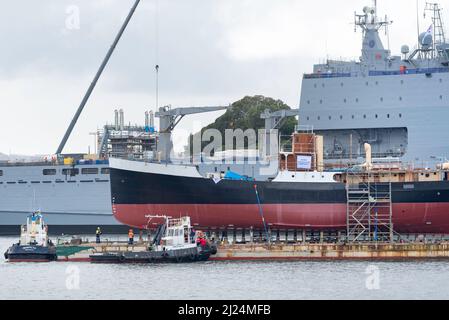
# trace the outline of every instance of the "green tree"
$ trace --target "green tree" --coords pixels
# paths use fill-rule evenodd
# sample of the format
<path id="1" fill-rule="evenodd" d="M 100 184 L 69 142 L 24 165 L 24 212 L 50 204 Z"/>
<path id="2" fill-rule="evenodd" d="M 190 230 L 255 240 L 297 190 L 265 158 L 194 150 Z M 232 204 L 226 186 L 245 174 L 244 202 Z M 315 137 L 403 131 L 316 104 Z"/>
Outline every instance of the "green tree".
<path id="1" fill-rule="evenodd" d="M 218 118 L 215 122 L 201 130 L 201 136 L 205 130 L 212 129 L 218 130 L 222 135 L 224 141 L 225 134 L 225 130 L 230 129 L 241 129 L 244 131 L 248 129 L 252 129 L 256 130 L 265 128 L 265 120 L 261 119 L 261 114 L 267 109 L 273 112 L 281 110 L 290 110 L 291 108 L 282 101 L 260 95 L 255 96 L 247 96 L 236 102 L 234 102 L 224 115 Z M 295 118 L 289 118 L 280 129 L 280 134 L 284 136 L 289 136 L 294 132 L 297 122 Z M 191 149 L 193 136 L 191 135 L 189 139 L 189 146 Z M 208 144 L 208 142 L 204 142 L 203 147 Z M 194 135 L 200 134 L 199 132 Z M 223 147 L 225 142 L 223 141 Z"/>

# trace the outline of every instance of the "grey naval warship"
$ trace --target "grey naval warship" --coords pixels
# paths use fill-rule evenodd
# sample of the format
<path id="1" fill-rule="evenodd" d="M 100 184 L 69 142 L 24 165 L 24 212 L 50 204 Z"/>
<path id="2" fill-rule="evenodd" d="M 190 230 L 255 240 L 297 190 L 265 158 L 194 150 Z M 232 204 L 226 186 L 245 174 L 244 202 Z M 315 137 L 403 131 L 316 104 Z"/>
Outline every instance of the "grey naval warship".
<path id="1" fill-rule="evenodd" d="M 152 112 L 145 112 L 145 126 L 129 125 L 124 125 L 124 111 L 115 110 L 115 124 L 106 126 L 97 132 L 98 153 L 92 154 L 80 154 L 44 156 L 31 161 L 0 161 L 0 234 L 17 234 L 24 219 L 32 212 L 39 210 L 45 214 L 50 234 L 73 233 L 77 234 L 95 232 L 95 227 L 100 226 L 104 233 L 113 233 L 128 230 L 125 226 L 116 221 L 112 213 L 109 168 L 109 157 L 126 159 L 145 160 L 151 160 L 156 144 L 157 134 L 154 130 L 154 120 Z"/>
<path id="2" fill-rule="evenodd" d="M 449 152 L 449 133 L 447 122 L 449 115 L 449 44 L 446 40 L 441 14 L 442 10 L 438 4 L 426 3 L 425 12 L 432 20 L 432 26 L 426 25 L 418 37 L 418 43 L 412 51 L 408 45 L 402 45 L 401 55 L 394 55 L 384 47 L 380 35 L 381 30 L 388 27 L 392 22 L 378 16 L 377 2 L 375 0 L 373 6 L 365 7 L 362 14 L 355 14 L 355 26 L 363 32 L 363 39 L 361 57 L 356 61 L 344 61 L 328 60 L 323 64 L 314 65 L 313 73 L 303 75 L 300 105 L 300 119 L 303 125 L 313 126 L 317 134 L 324 136 L 326 163 L 331 166 L 343 165 L 362 156 L 364 152 L 363 147 L 366 142 L 372 145 L 374 157 L 387 162 L 397 161 L 419 168 L 431 168 L 440 163 L 445 162 Z"/>

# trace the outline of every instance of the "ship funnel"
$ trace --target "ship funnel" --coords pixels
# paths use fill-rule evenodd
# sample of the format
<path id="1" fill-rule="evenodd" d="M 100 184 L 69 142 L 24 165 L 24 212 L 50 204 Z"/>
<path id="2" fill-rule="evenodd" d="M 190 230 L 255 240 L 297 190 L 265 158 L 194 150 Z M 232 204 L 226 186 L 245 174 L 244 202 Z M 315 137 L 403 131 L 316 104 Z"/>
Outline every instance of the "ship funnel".
<path id="1" fill-rule="evenodd" d="M 364 146 L 366 157 L 366 161 L 364 165 L 362 166 L 364 167 L 368 170 L 371 170 L 373 166 L 372 161 L 372 148 L 370 144 L 366 143 L 365 142 Z"/>
<path id="2" fill-rule="evenodd" d="M 120 109 L 119 113 L 120 123 L 120 130 L 123 131 L 124 129 L 124 113 L 123 109 Z"/>
<path id="3" fill-rule="evenodd" d="M 315 137 L 315 141 L 316 165 L 317 168 L 316 168 L 318 172 L 323 172 L 324 170 L 324 137 L 319 135 L 316 135 Z"/>
<path id="4" fill-rule="evenodd" d="M 154 129 L 155 128 L 154 123 L 154 113 L 155 112 L 151 111 L 149 113 L 150 120 L 149 118 L 149 124 L 150 128 Z"/>
<path id="5" fill-rule="evenodd" d="M 117 109 L 114 112 L 115 117 L 114 118 L 114 122 L 115 130 L 119 130 L 119 113 Z"/>

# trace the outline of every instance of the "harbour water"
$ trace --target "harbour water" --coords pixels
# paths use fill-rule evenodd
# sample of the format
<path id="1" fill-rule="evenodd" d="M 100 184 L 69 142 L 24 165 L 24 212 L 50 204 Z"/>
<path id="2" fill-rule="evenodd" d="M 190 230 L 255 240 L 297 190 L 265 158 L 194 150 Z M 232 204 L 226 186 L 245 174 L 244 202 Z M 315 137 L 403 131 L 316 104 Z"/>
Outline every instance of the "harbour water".
<path id="1" fill-rule="evenodd" d="M 6 263 L 3 257 L 3 252 L 18 239 L 11 237 L 1 237 L 0 242 L 0 250 L 2 254 L 0 262 L 0 299 L 80 299 L 84 300 L 101 299 L 155 299 L 170 300 L 175 299 L 200 300 L 279 299 L 291 300 L 304 299 L 357 299 L 366 300 L 389 299 L 449 299 L 449 261 L 376 262 L 210 262 L 195 264 L 165 265 L 97 265 L 86 263 L 69 263 L 59 262 L 40 264 L 16 264 Z"/>

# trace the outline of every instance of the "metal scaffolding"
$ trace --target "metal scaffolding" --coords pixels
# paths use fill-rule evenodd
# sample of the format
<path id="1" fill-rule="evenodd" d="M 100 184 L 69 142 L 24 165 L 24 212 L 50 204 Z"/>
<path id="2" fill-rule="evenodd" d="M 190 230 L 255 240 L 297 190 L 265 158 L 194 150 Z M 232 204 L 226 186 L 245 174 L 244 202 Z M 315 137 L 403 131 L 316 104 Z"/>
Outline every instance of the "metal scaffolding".
<path id="1" fill-rule="evenodd" d="M 394 233 L 392 217 L 392 185 L 391 178 L 389 182 L 376 182 L 375 175 L 369 171 L 355 171 L 352 169 L 348 171 L 347 178 L 347 240 L 350 242 L 392 242 L 394 239 Z"/>

